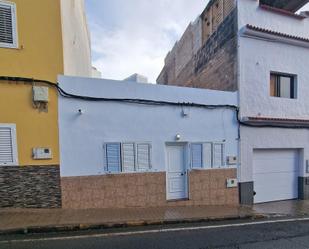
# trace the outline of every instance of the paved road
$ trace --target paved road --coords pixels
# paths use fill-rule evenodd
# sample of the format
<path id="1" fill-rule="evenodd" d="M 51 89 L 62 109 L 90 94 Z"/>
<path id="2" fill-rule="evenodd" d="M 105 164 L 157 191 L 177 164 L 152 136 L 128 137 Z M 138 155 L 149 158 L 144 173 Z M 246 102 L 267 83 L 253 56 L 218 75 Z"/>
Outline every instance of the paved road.
<path id="1" fill-rule="evenodd" d="M 122 231 L 122 235 L 96 231 L 94 232 L 57 234 L 44 236 L 42 235 L 36 235 L 0 237 L 0 249 L 54 249 L 58 248 L 73 249 L 134 249 L 138 248 L 143 249 L 204 249 L 217 248 L 266 249 L 271 248 L 282 249 L 286 248 L 291 249 L 309 249 L 309 220 L 305 221 L 295 221 L 259 224 L 244 222 L 240 225 L 236 223 L 230 224 L 219 223 L 203 226 L 206 224 L 198 224 L 188 227 L 168 227 L 173 231 L 167 231 L 163 232 L 158 230 L 149 232 L 149 229 L 145 232 L 140 230 L 136 231 Z"/>

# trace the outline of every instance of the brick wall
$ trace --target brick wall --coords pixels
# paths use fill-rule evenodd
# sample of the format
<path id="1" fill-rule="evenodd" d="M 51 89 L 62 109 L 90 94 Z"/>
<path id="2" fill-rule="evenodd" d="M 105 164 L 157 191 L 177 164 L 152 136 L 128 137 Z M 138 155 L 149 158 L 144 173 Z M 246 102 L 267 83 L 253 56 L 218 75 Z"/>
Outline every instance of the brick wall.
<path id="1" fill-rule="evenodd" d="M 122 174 L 95 176 L 73 177 L 65 177 L 61 179 L 62 193 L 62 204 L 63 208 L 83 209 L 92 208 L 114 208 L 137 207 L 176 206 L 201 205 L 238 205 L 238 188 L 226 189 L 226 178 L 236 178 L 236 169 L 219 169 L 217 170 L 194 170 L 189 172 L 189 200 L 173 202 L 166 201 L 166 180 L 164 172 L 152 173 L 142 173 Z"/>
<path id="2" fill-rule="evenodd" d="M 29 208 L 60 208 L 61 206 L 60 170 L 58 166 L 9 166 L 5 167 L 0 167 L 0 207 Z"/>
<path id="3" fill-rule="evenodd" d="M 165 65 L 157 81 L 159 83 L 164 83 L 170 85 L 174 85 L 209 89 L 229 91 L 237 91 L 237 10 L 235 7 L 235 0 L 229 0 L 225 1 L 219 0 L 212 1 L 209 7 L 205 9 L 201 16 L 202 24 L 202 33 L 203 45 L 188 61 L 186 65 L 179 70 L 171 78 L 171 72 L 175 72 L 175 65 L 166 61 Z"/>

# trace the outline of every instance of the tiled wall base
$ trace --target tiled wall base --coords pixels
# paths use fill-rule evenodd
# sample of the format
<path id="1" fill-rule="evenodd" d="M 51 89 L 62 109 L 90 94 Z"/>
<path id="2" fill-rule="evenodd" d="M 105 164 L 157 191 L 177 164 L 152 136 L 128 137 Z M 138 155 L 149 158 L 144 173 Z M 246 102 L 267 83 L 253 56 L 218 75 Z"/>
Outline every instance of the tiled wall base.
<path id="1" fill-rule="evenodd" d="M 0 167 L 0 207 L 27 208 L 57 208 L 61 207 L 60 171 L 59 166 L 9 166 L 5 167 Z"/>
<path id="2" fill-rule="evenodd" d="M 89 208 L 113 208 L 140 207 L 177 206 L 202 205 L 238 205 L 238 188 L 226 189 L 226 178 L 236 178 L 236 169 L 219 169 L 217 170 L 194 170 L 189 173 L 189 200 L 173 202 L 166 201 L 166 177 L 164 172 L 152 173 L 143 173 L 121 174 L 94 176 L 72 177 L 65 177 L 61 178 L 62 194 L 62 208 L 84 209 Z"/>

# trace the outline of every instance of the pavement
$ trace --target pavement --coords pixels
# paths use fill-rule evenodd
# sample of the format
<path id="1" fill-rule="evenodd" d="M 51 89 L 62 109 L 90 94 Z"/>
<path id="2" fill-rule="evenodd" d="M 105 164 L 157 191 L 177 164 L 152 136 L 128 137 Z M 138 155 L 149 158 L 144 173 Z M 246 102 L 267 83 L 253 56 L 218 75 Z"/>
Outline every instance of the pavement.
<path id="1" fill-rule="evenodd" d="M 14 209 L 10 208 L 4 209 L 0 209 L 0 234 L 16 234 L 39 233 L 69 231 L 80 231 L 85 230 L 119 228 L 158 225 L 164 225 L 184 223 L 194 223 L 216 221 L 221 221 L 243 219 L 253 219 L 251 220 L 266 218 L 270 219 L 284 217 L 309 217 L 309 201 L 301 201 L 293 200 L 291 201 L 286 201 L 260 204 L 252 206 L 221 206 L 169 207 L 141 208 L 111 209 L 84 209 L 80 210 L 76 209 Z"/>
<path id="2" fill-rule="evenodd" d="M 80 210 L 58 209 L 0 209 L 0 234 L 11 234 L 34 233 L 50 232 L 71 231 L 93 229 L 154 225 L 166 224 L 185 223 L 225 220 L 252 218 L 258 216 L 251 207 L 231 206 L 205 206 L 189 207 L 167 207 L 145 208 L 107 209 L 92 209 Z"/>
<path id="3" fill-rule="evenodd" d="M 281 201 L 258 204 L 257 204 L 253 206 L 253 211 L 256 213 L 263 214 L 264 216 L 273 217 L 278 217 L 282 216 L 291 217 L 296 217 L 309 216 L 309 200 L 288 200 L 286 201 Z"/>

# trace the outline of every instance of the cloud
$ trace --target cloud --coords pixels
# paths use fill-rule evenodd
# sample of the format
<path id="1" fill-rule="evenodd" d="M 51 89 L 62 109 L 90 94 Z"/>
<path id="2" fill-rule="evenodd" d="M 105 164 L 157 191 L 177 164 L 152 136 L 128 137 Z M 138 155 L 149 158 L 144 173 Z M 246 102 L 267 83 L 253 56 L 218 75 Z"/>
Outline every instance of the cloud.
<path id="1" fill-rule="evenodd" d="M 136 0 L 105 0 L 101 1 L 91 0 L 86 0 L 89 21 L 91 33 L 93 56 L 93 64 L 101 71 L 104 78 L 123 79 L 134 73 L 139 73 L 148 77 L 151 82 L 154 82 L 163 67 L 165 56 L 184 31 L 187 25 L 197 17 L 205 7 L 208 1 L 202 0 L 196 0 L 188 2 L 187 0 L 158 0 L 154 1 Z M 104 8 L 104 15 L 100 12 Z"/>

